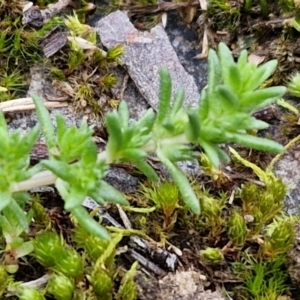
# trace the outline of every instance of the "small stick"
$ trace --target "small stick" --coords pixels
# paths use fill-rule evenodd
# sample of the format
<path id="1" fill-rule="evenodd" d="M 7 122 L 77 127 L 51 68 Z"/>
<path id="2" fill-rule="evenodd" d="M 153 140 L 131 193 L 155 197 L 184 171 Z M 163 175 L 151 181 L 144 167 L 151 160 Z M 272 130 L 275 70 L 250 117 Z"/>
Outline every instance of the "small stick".
<path id="1" fill-rule="evenodd" d="M 136 260 L 142 265 L 156 274 L 156 275 L 161 276 L 165 276 L 168 274 L 164 270 L 159 267 L 152 262 L 150 261 L 134 250 L 132 249 L 130 249 L 130 253 L 133 259 L 134 258 Z"/>
<path id="2" fill-rule="evenodd" d="M 29 98 L 22 98 L 8 101 L 0 103 L 0 111 L 7 112 L 17 112 L 21 111 L 34 110 L 35 108 L 34 102 L 33 102 L 32 98 L 28 97 Z M 68 106 L 68 102 L 63 102 L 59 101 L 53 102 L 55 101 L 45 101 L 44 103 L 47 108 L 51 108 L 64 107 Z"/>
<path id="3" fill-rule="evenodd" d="M 126 214 L 122 208 L 119 204 L 117 204 L 117 208 L 119 212 L 119 214 L 121 218 L 126 229 L 132 229 L 131 223 L 129 219 Z"/>

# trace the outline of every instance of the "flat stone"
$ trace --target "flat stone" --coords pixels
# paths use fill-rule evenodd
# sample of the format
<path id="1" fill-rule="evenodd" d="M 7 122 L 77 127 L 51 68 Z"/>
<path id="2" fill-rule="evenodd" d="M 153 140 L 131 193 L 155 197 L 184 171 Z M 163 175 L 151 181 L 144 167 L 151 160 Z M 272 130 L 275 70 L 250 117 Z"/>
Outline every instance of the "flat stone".
<path id="1" fill-rule="evenodd" d="M 299 144 L 292 147 L 292 149 L 287 150 L 278 162 L 274 167 L 274 172 L 277 177 L 281 178 L 283 182 L 287 185 L 287 193 L 285 197 L 284 206 L 284 210 L 290 215 L 298 215 L 300 212 L 300 163 L 299 156 L 300 158 Z"/>
<path id="2" fill-rule="evenodd" d="M 179 87 L 184 87 L 186 95 L 184 105 L 189 105 L 196 106 L 199 101 L 199 92 L 193 77 L 187 73 L 181 64 L 174 49 L 171 44 L 169 39 L 163 27 L 159 24 L 149 31 L 138 31 L 130 21 L 125 12 L 117 11 L 103 18 L 96 24 L 95 28 L 100 37 L 101 41 L 105 47 L 110 48 L 117 45 L 125 45 L 125 50 L 121 59 L 122 63 L 127 67 L 128 73 L 143 96 L 154 109 L 158 109 L 159 81 L 159 71 L 161 67 L 167 67 L 171 73 L 173 94 L 174 96 Z"/>

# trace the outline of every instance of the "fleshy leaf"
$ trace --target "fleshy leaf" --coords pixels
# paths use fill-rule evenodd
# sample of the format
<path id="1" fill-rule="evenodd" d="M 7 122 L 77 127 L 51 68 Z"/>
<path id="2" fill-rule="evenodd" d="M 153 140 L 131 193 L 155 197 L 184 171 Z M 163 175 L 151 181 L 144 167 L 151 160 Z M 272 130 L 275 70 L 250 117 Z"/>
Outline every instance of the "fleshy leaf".
<path id="1" fill-rule="evenodd" d="M 90 233 L 103 239 L 107 240 L 111 239 L 106 229 L 97 222 L 90 216 L 86 210 L 86 209 L 81 206 L 77 206 L 79 207 L 74 208 L 71 212 L 76 218 L 83 229 Z"/>
<path id="2" fill-rule="evenodd" d="M 171 77 L 169 71 L 165 68 L 161 68 L 160 73 L 160 84 L 159 101 L 159 105 L 156 120 L 157 124 L 162 124 L 162 123 L 166 117 L 169 110 L 171 100 L 172 88 Z"/>

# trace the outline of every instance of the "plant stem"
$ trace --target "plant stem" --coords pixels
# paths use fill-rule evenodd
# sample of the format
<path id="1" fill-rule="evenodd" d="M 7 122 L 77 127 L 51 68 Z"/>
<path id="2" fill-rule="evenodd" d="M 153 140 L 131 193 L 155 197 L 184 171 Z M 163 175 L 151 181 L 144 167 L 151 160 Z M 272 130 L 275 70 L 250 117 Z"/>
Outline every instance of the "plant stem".
<path id="1" fill-rule="evenodd" d="M 186 144 L 190 142 L 186 138 L 185 134 L 181 134 L 173 137 L 167 138 L 166 138 L 160 141 L 151 140 L 141 148 L 148 153 L 155 152 L 157 148 L 157 144 L 160 144 L 160 147 L 174 145 L 182 144 Z"/>
<path id="2" fill-rule="evenodd" d="M 11 192 L 26 191 L 31 189 L 54 184 L 57 178 L 58 177 L 51 172 L 52 171 L 46 170 L 33 175 L 31 178 L 20 182 L 14 185 Z M 184 134 L 179 135 L 174 137 L 166 138 L 162 140 L 157 142 L 153 140 L 151 140 L 141 148 L 149 153 L 157 151 L 156 150 L 158 142 L 162 146 L 176 145 L 181 144 L 185 144 L 189 142 Z M 102 151 L 102 152 L 98 154 L 98 160 L 105 160 L 106 163 L 109 164 L 113 163 L 109 157 L 108 153 L 106 151 Z"/>
<path id="3" fill-rule="evenodd" d="M 57 178 L 51 171 L 46 170 L 38 173 L 34 175 L 30 178 L 26 180 L 22 181 L 18 183 L 12 188 L 12 192 L 25 191 L 27 191 L 31 189 L 40 187 L 54 184 Z"/>

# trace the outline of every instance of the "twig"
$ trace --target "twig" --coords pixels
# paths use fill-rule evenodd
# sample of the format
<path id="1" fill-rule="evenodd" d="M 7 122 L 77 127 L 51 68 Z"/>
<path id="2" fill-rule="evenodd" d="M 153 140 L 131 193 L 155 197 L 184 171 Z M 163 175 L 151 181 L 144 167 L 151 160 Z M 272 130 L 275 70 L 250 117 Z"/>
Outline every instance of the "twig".
<path id="1" fill-rule="evenodd" d="M 35 108 L 34 102 L 33 102 L 32 98 L 28 97 L 29 98 L 22 98 L 8 101 L 0 103 L 0 111 L 5 112 L 17 112 L 21 111 L 34 110 Z M 47 108 L 53 108 L 64 107 L 68 106 L 68 102 L 64 102 L 58 101 L 60 102 L 49 101 L 45 101 L 44 103 Z"/>
<path id="2" fill-rule="evenodd" d="M 126 229 L 130 229 L 132 228 L 131 223 L 129 219 L 126 214 L 122 208 L 119 204 L 117 204 L 117 208 L 120 216 Z"/>
<path id="3" fill-rule="evenodd" d="M 43 186 L 51 185 L 54 184 L 57 178 L 53 173 L 47 170 L 38 173 L 34 175 L 30 178 L 21 182 L 17 183 L 12 189 L 12 192 L 19 191 L 26 191 Z"/>
<path id="4" fill-rule="evenodd" d="M 166 276 L 167 274 L 164 270 L 159 267 L 144 257 L 134 250 L 132 248 L 130 251 L 130 255 L 142 265 L 153 272 L 157 275 L 162 276 Z"/>
<path id="5" fill-rule="evenodd" d="M 118 99 L 122 100 L 124 97 L 125 90 L 126 90 L 129 78 L 129 75 L 126 73 L 123 79 L 121 88 L 120 89 L 118 96 Z"/>

